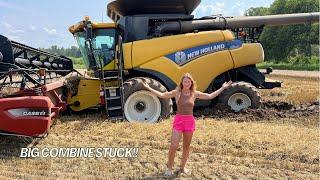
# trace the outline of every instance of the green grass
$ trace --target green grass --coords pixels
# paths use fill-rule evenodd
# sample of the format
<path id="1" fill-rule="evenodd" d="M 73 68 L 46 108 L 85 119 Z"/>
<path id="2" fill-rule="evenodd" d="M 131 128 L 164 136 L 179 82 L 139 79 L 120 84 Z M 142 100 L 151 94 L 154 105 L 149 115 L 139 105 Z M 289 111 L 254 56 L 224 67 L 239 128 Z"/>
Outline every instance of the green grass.
<path id="1" fill-rule="evenodd" d="M 70 57 L 72 59 L 73 63 L 74 69 L 86 69 L 85 64 L 84 66 L 83 60 L 80 56 L 80 58 Z"/>
<path id="2" fill-rule="evenodd" d="M 268 67 L 272 67 L 273 69 L 284 70 L 297 70 L 314 71 L 319 71 L 319 64 L 293 64 L 282 62 L 283 63 L 268 62 L 264 62 L 256 65 L 260 69 L 264 69 Z"/>

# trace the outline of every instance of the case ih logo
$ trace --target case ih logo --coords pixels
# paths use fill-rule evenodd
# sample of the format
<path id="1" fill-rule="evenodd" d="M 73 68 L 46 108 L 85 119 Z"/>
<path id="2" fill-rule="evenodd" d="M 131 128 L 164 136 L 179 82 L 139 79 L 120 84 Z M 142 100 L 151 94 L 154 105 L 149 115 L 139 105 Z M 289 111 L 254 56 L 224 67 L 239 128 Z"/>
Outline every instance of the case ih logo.
<path id="1" fill-rule="evenodd" d="M 42 111 L 41 112 L 37 111 L 39 112 L 35 111 L 27 112 L 29 111 L 25 112 L 23 112 L 23 115 L 26 116 L 45 116 L 46 114 L 46 112 Z"/>
<path id="2" fill-rule="evenodd" d="M 12 115 L 16 117 L 27 116 L 46 116 L 46 117 L 50 116 L 50 110 L 46 109 L 30 109 L 23 108 L 19 109 L 12 109 L 7 111 Z"/>

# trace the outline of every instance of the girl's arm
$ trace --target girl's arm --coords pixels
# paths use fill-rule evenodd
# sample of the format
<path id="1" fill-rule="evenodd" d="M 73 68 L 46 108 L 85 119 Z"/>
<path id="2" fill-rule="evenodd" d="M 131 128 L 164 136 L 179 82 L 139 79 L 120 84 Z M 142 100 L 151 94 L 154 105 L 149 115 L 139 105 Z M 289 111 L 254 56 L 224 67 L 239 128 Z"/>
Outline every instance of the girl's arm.
<path id="1" fill-rule="evenodd" d="M 173 90 L 169 92 L 165 92 L 163 93 L 156 90 L 155 90 L 149 86 L 149 85 L 143 82 L 144 87 L 151 92 L 157 96 L 157 97 L 162 98 L 171 98 L 175 97 L 175 90 Z"/>
<path id="2" fill-rule="evenodd" d="M 215 98 L 216 97 L 228 87 L 232 84 L 232 81 L 227 82 L 229 83 L 226 82 L 223 84 L 221 88 L 209 94 L 210 93 L 205 93 L 198 91 L 196 91 L 196 96 L 197 98 L 206 100 Z"/>

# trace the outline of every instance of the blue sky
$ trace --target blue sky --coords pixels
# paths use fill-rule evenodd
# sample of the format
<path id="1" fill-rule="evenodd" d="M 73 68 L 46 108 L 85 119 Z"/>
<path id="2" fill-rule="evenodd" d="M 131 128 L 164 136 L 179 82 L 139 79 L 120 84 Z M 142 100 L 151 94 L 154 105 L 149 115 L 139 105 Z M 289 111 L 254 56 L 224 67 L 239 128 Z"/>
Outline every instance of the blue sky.
<path id="1" fill-rule="evenodd" d="M 90 16 L 92 20 L 100 22 L 103 20 L 106 22 L 111 20 L 106 15 L 106 5 L 111 0 L 89 0 L 85 1 L 73 0 L 10 0 L 0 0 L 0 34 L 4 35 L 13 40 L 21 42 L 37 48 L 40 47 L 49 47 L 52 45 L 56 45 L 65 47 L 69 47 L 76 44 L 72 36 L 68 31 L 69 26 L 78 22 L 86 15 Z M 272 4 L 273 0 L 202 0 L 200 5 L 193 14 L 197 17 L 216 14 L 222 14 L 228 16 L 236 16 L 243 15 L 244 11 L 251 7 L 257 7 L 261 6 L 268 7 Z"/>

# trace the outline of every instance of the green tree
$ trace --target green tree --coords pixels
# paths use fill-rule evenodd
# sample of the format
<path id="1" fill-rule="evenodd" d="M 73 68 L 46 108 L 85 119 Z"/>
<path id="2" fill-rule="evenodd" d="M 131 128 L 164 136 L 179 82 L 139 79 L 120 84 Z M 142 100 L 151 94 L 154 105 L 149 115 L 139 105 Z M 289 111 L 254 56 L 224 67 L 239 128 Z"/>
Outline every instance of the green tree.
<path id="1" fill-rule="evenodd" d="M 266 59 L 280 61 L 285 59 L 289 59 L 289 57 L 302 55 L 303 56 L 310 56 L 311 48 L 310 44 L 318 44 L 319 40 L 319 24 L 311 25 L 307 23 L 304 25 L 295 25 L 275 27 L 266 27 L 263 32 L 261 36 L 260 40 L 263 45 L 265 49 Z M 315 12 L 319 12 L 319 4 L 318 0 L 275 0 L 273 4 L 268 8 L 258 7 L 260 8 L 251 8 L 246 11 L 246 15 L 251 16 L 262 15 L 285 14 L 298 13 Z"/>
<path id="2" fill-rule="evenodd" d="M 259 16 L 263 15 L 264 16 L 269 14 L 269 8 L 263 7 L 253 7 L 251 8 L 247 10 L 246 9 L 245 16 Z"/>
<path id="3" fill-rule="evenodd" d="M 40 49 L 51 53 L 65 56 L 70 57 L 78 58 L 81 57 L 81 53 L 78 47 L 74 46 L 72 46 L 69 48 L 59 47 L 55 45 L 54 45 L 49 48 L 45 49 L 46 48 L 40 48 Z"/>

